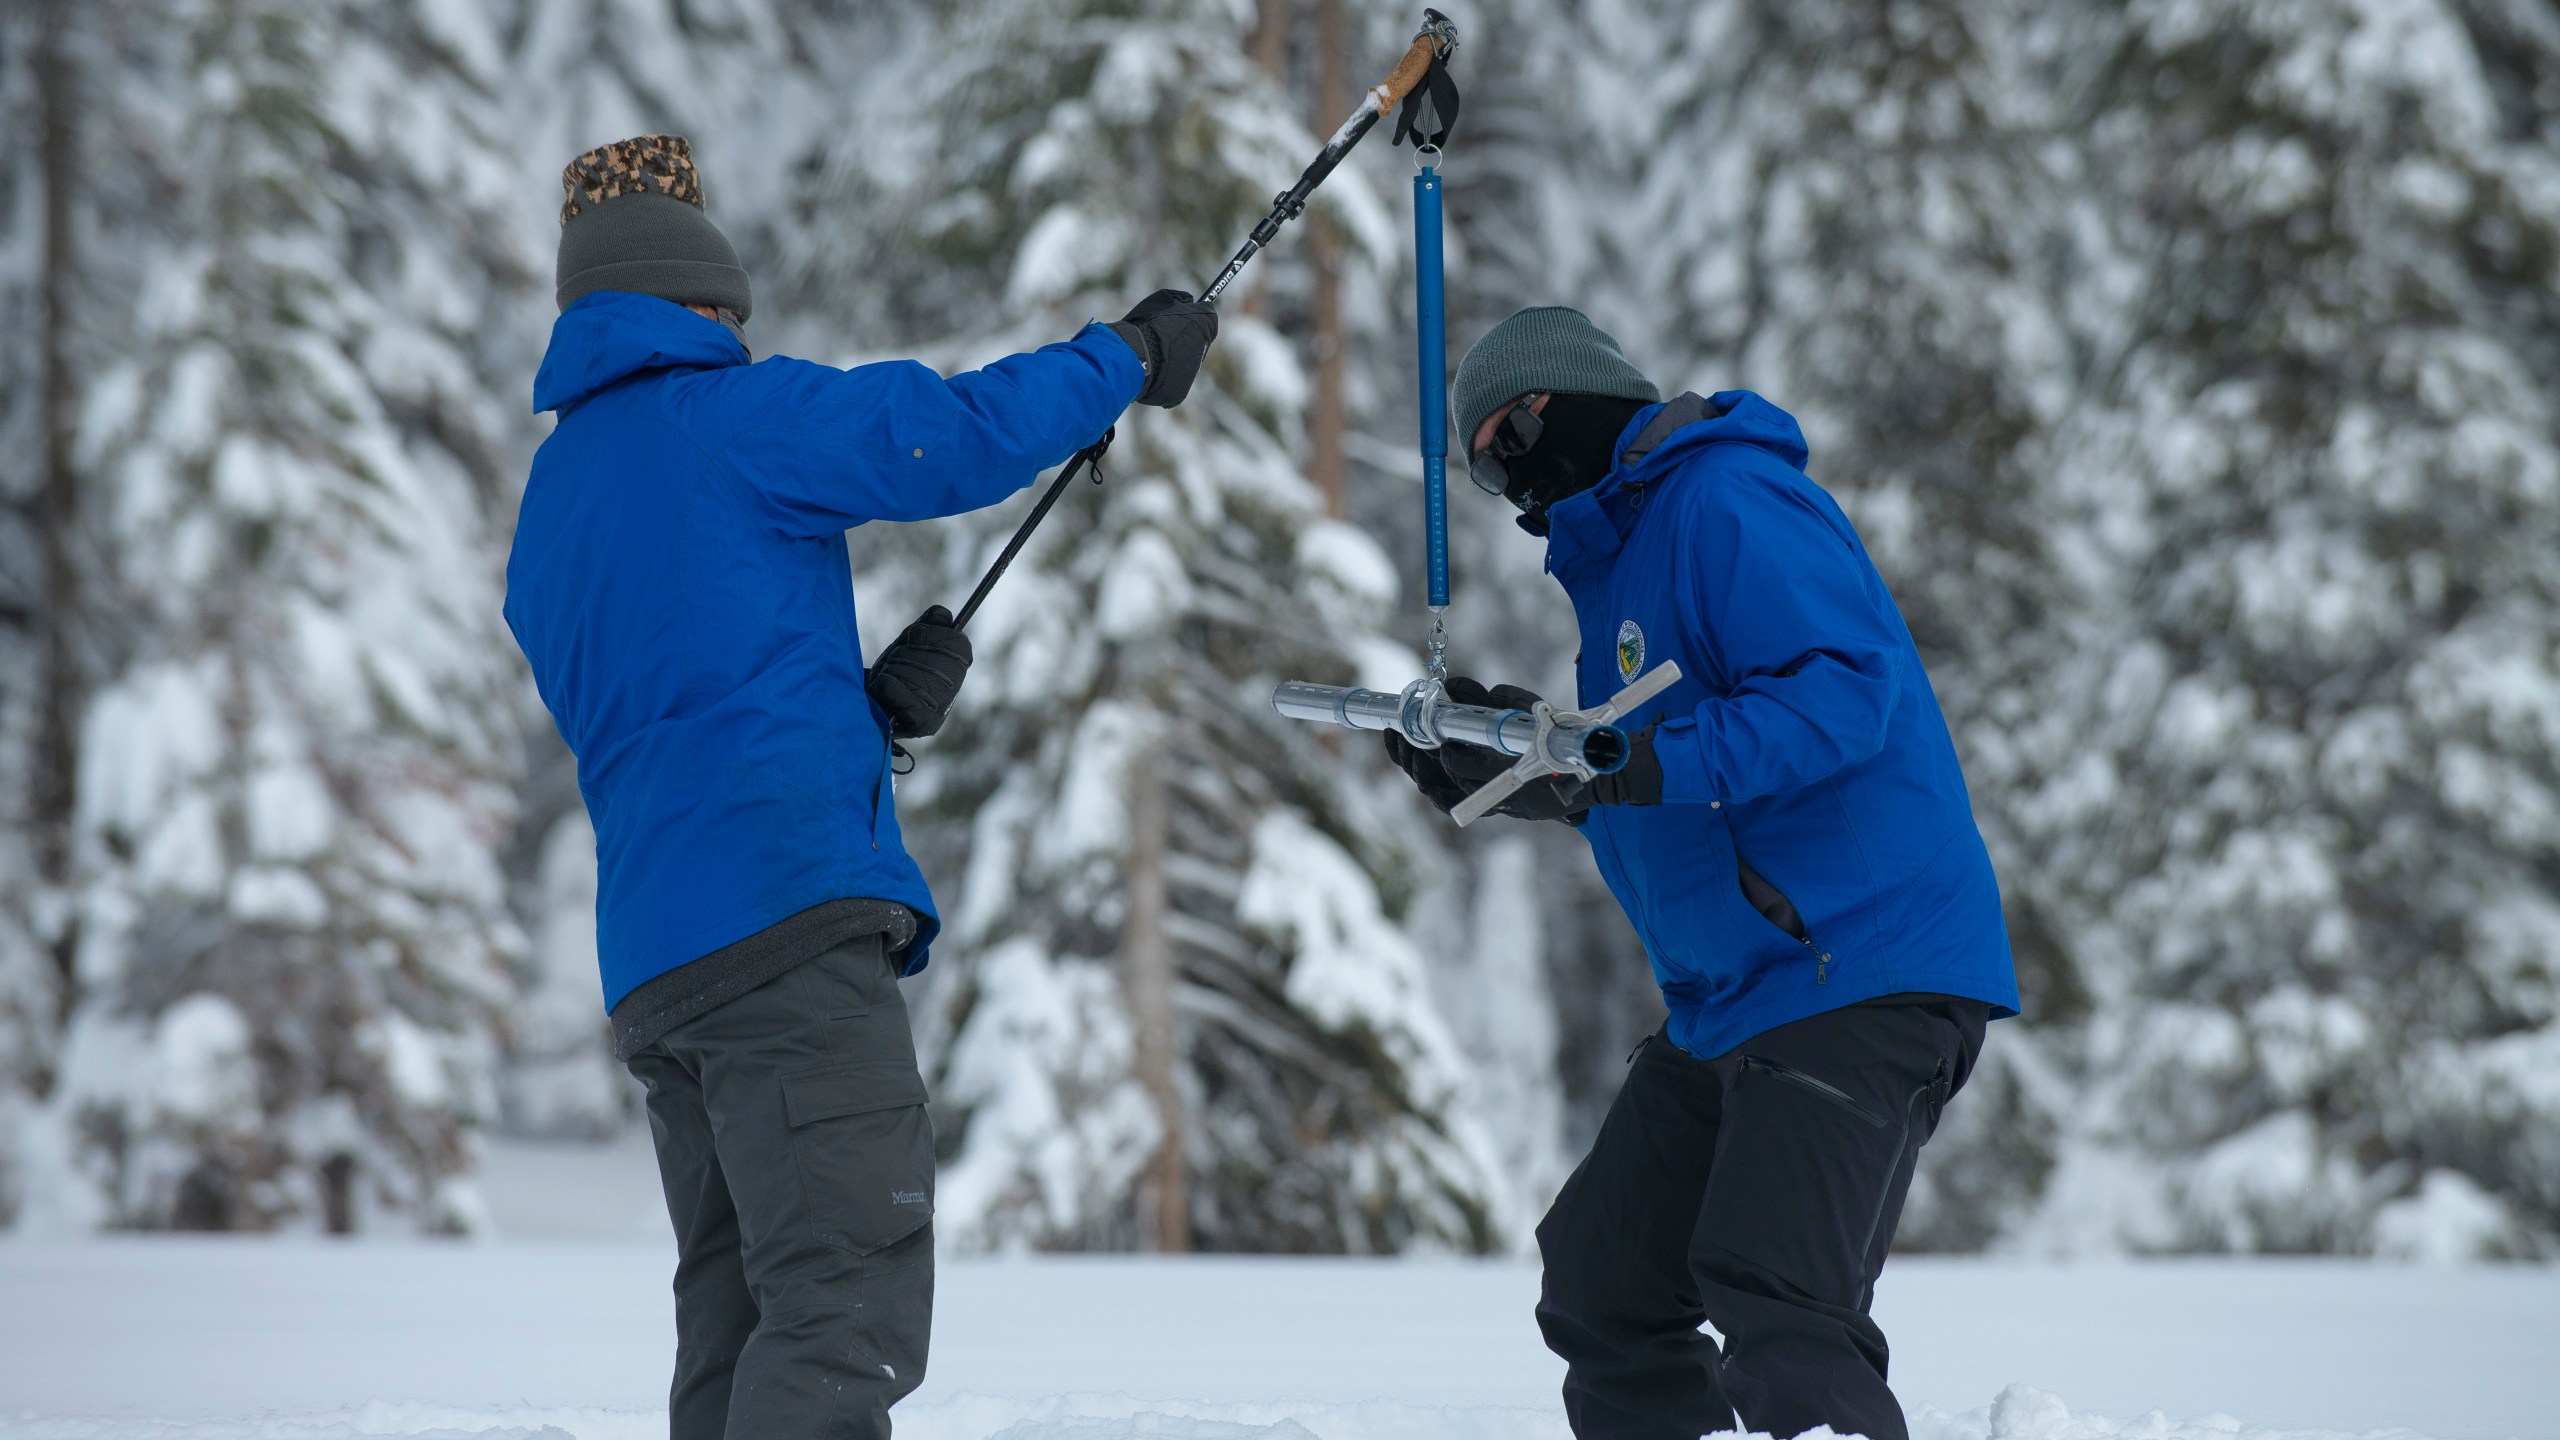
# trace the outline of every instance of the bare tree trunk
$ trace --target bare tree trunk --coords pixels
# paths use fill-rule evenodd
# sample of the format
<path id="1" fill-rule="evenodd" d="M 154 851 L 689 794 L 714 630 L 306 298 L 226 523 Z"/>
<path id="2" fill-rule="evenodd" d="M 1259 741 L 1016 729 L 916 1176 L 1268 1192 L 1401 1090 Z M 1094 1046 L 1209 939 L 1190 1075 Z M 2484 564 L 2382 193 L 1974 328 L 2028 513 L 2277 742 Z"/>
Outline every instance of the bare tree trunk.
<path id="1" fill-rule="evenodd" d="M 1289 40 L 1298 0 L 1257 0 L 1256 23 L 1248 39 L 1247 52 L 1259 67 L 1283 88 L 1288 85 Z M 1267 261 L 1251 270 L 1239 308 L 1242 313 L 1258 317 L 1264 314 L 1268 301 L 1266 279 L 1270 266 Z"/>
<path id="2" fill-rule="evenodd" d="M 1341 239 L 1329 219 L 1321 213 L 1311 217 L 1310 253 L 1314 276 L 1313 390 L 1308 421 L 1308 470 L 1324 499 L 1327 515 L 1339 519 L 1345 514 L 1347 478 L 1345 384 L 1346 349 L 1341 277 Z M 1314 104 L 1316 133 L 1325 133 L 1349 108 L 1349 56 L 1342 0 L 1316 0 L 1317 79 Z"/>
<path id="3" fill-rule="evenodd" d="M 1285 83 L 1287 79 L 1288 38 L 1297 0 L 1259 0 L 1255 26 L 1249 41 L 1248 54 L 1271 76 Z"/>
<path id="4" fill-rule="evenodd" d="M 71 34 L 80 7 L 75 0 L 46 0 L 36 68 L 39 93 L 44 220 L 40 280 L 43 477 L 34 512 L 44 567 L 41 616 L 42 670 L 30 811 L 40 874 L 47 885 L 60 886 L 69 880 L 72 820 L 76 799 L 77 728 L 85 691 L 77 651 L 80 596 L 74 556 L 79 517 L 77 479 L 72 464 L 77 406 L 69 342 L 77 277 L 72 209 L 76 192 L 78 84 Z M 63 1004 L 71 1004 L 72 932 L 67 928 L 52 940 L 64 981 Z"/>
<path id="5" fill-rule="evenodd" d="M 1122 977 L 1135 1032 L 1135 1066 L 1138 1079 L 1153 1099 L 1164 1137 L 1148 1168 L 1153 1204 L 1152 1249 L 1164 1253 L 1186 1253 L 1191 1247 L 1181 1094 L 1175 1080 L 1179 1054 L 1173 1011 L 1173 961 L 1165 926 L 1168 898 L 1165 859 L 1167 804 L 1159 757 L 1151 748 L 1134 756 L 1128 773 L 1130 830 L 1125 876 L 1125 912 L 1121 942 Z"/>

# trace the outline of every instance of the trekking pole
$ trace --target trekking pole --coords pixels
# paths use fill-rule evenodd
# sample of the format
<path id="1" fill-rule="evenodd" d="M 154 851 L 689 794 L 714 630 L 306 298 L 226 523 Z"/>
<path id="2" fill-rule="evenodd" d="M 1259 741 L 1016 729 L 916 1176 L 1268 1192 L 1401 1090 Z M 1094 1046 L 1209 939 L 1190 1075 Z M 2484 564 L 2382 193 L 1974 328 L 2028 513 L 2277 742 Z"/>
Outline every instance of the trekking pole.
<path id="1" fill-rule="evenodd" d="M 1272 207 L 1198 298 L 1214 305 L 1255 255 L 1272 242 L 1283 225 L 1302 216 L 1309 197 L 1387 112 L 1404 102 L 1437 66 L 1442 68 L 1459 43 L 1454 23 L 1436 9 L 1425 9 L 1425 20 L 1408 50 L 1387 78 L 1363 94 L 1359 103 L 1293 185 L 1276 196 Z M 1113 439 L 1110 430 L 1102 438 L 1072 456 L 1008 542 L 956 616 L 954 627 L 964 629 L 1035 530 L 1076 476 L 1091 468 L 1096 485 L 1103 481 L 1099 461 Z M 1446 605 L 1445 523 L 1439 548 L 1443 557 L 1435 592 L 1440 606 Z"/>

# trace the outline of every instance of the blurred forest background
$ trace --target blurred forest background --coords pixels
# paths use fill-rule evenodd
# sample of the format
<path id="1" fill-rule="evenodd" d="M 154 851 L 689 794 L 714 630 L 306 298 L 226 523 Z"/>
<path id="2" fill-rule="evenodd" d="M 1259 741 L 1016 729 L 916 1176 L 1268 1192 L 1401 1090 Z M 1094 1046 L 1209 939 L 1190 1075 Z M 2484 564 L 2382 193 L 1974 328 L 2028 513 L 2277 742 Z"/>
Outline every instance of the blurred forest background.
<path id="1" fill-rule="evenodd" d="M 1449 156 L 1451 354 L 1520 303 L 1579 305 L 1670 391 L 1756 388 L 1792 410 L 1898 594 L 1949 712 L 2003 883 L 2027 1001 L 1925 1157 L 1903 1244 L 2032 1252 L 2321 1251 L 2436 1258 L 2560 1256 L 2560 7 L 2521 0 L 1457 0 L 1465 107 Z M 593 956 L 593 843 L 563 751 L 499 619 L 500 567 L 537 421 L 526 399 L 550 319 L 558 166 L 586 146 L 648 130 L 692 136 L 711 208 L 756 275 L 755 351 L 973 366 L 1208 273 L 1410 35 L 1417 12 L 1341 0 L 19 0 L 0 19 L 0 1012 L 0 1220 L 28 1233 L 101 1228 L 468 1232 L 487 1225 L 471 1179 L 487 1134 L 605 1137 L 636 1123 L 630 1087 L 606 1054 Z M 1071 495 L 977 624 L 977 673 L 899 800 L 952 932 L 911 995 L 937 1105 L 946 1247 L 1516 1251 L 1659 1013 L 1639 949 L 1569 830 L 1498 822 L 1461 836 L 1422 808 L 1368 746 L 1277 722 L 1263 699 L 1281 676 L 1395 685 L 1419 671 L 1408 158 L 1378 137 L 1248 277 L 1192 401 L 1124 424 L 1106 487 Z M 1502 506 L 1455 498 L 1457 668 L 1563 692 L 1570 615 Z M 1027 502 L 961 521 L 854 533 L 858 596 L 874 648 L 926 602 L 958 600 Z"/>

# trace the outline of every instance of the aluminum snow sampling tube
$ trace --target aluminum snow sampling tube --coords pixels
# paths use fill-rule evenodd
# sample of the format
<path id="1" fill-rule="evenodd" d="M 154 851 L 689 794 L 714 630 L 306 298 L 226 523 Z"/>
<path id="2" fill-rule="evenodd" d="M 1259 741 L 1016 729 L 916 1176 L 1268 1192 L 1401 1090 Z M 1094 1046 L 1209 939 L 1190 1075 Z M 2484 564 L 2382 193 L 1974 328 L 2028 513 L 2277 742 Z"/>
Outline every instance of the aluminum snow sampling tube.
<path id="1" fill-rule="evenodd" d="M 1470 706 L 1450 702 L 1437 678 L 1417 679 L 1399 694 L 1286 681 L 1274 691 L 1273 706 L 1283 717 L 1400 733 L 1417 748 L 1436 748 L 1448 742 L 1475 744 L 1515 758 L 1517 762 L 1450 809 L 1451 819 L 1462 828 L 1489 813 L 1525 783 L 1558 773 L 1585 779 L 1619 770 L 1628 759 L 1629 741 L 1615 722 L 1664 692 L 1681 678 L 1677 663 L 1666 661 L 1641 675 L 1605 703 L 1580 711 L 1561 711 L 1542 701 L 1528 711 Z"/>
<path id="2" fill-rule="evenodd" d="M 1450 742 L 1473 745 L 1515 758 L 1536 754 L 1557 773 L 1590 775 L 1614 773 L 1626 763 L 1629 741 L 1618 726 L 1558 713 L 1543 718 L 1532 711 L 1474 706 L 1450 701 L 1438 685 L 1418 680 L 1399 694 L 1352 687 L 1335 687 L 1292 681 L 1281 684 L 1273 695 L 1273 709 L 1286 718 L 1338 724 L 1357 729 L 1397 732 L 1418 748 L 1435 749 Z"/>
<path id="3" fill-rule="evenodd" d="M 1280 195 L 1240 248 L 1199 295 L 1201 300 L 1214 305 L 1257 253 L 1273 241 L 1283 225 L 1302 216 L 1308 198 L 1386 112 L 1396 108 L 1430 73 L 1435 60 L 1444 63 L 1459 44 L 1455 24 L 1435 9 L 1426 9 L 1424 23 L 1404 56 L 1386 79 L 1363 94 L 1361 101 L 1295 183 Z M 1090 467 L 1098 485 L 1102 478 L 1099 461 L 1111 438 L 1109 434 L 1072 456 L 997 557 L 955 618 L 954 627 L 964 629 L 1032 534 L 1076 477 Z M 1435 592 L 1445 605 L 1445 578 Z"/>

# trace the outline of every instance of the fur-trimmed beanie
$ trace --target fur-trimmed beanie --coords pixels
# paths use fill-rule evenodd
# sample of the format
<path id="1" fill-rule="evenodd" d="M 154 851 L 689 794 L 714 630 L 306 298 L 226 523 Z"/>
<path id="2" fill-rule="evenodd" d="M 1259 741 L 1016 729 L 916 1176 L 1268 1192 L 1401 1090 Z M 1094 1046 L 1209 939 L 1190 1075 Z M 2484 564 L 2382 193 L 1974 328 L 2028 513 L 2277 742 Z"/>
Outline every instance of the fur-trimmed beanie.
<path id="1" fill-rule="evenodd" d="M 587 293 L 610 290 L 648 294 L 676 302 L 727 308 L 743 319 L 752 314 L 752 287 L 732 245 L 705 214 L 703 193 L 685 137 L 649 134 L 604 145 L 579 156 L 563 169 L 562 229 L 556 267 L 556 302 L 562 310 Z"/>

